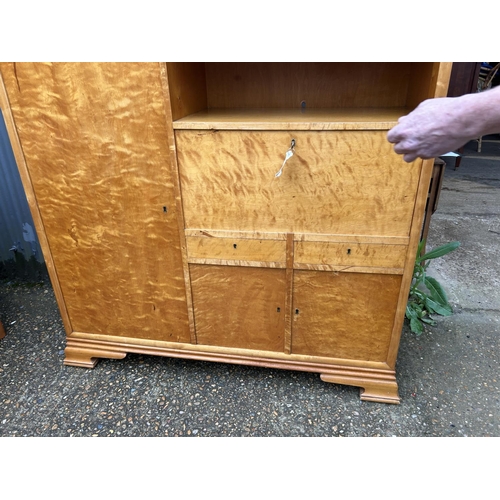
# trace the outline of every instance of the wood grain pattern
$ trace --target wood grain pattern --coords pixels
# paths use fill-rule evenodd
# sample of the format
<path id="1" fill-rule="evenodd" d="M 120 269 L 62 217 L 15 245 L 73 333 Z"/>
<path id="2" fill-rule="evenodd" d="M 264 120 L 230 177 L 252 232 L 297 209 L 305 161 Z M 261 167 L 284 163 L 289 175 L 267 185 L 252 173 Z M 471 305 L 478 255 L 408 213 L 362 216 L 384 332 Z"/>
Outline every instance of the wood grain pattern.
<path id="1" fill-rule="evenodd" d="M 171 112 L 173 120 L 192 114 L 207 108 L 206 80 L 205 75 L 205 67 L 204 63 L 189 63 L 177 62 L 175 63 L 166 63 L 167 76 L 169 92 L 169 103 L 171 107 Z"/>
<path id="2" fill-rule="evenodd" d="M 10 102 L 67 309 L 74 330 L 116 335 L 189 341 L 187 309 L 166 127 L 162 88 L 157 64 L 58 64 L 24 63 L 2 66 Z"/>
<path id="3" fill-rule="evenodd" d="M 124 359 L 126 356 L 126 351 L 98 349 L 79 346 L 75 347 L 71 345 L 71 341 L 67 343 L 69 344 L 65 349 L 65 354 L 64 365 L 81 367 L 86 368 L 94 368 L 97 363 L 99 358 L 116 359 Z"/>
<path id="4" fill-rule="evenodd" d="M 285 270 L 220 266 L 190 265 L 197 338 L 199 344 L 214 345 L 228 347 L 283 352 L 284 346 L 286 281 Z"/>
<path id="5" fill-rule="evenodd" d="M 159 63 L 160 79 L 162 87 L 164 100 L 165 122 L 168 140 L 168 145 L 170 154 L 171 172 L 173 184 L 173 191 L 175 195 L 175 203 L 178 228 L 180 250 L 182 262 L 182 267 L 186 296 L 188 319 L 190 335 L 192 344 L 197 344 L 194 320 L 194 314 L 192 302 L 192 297 L 186 241 L 184 229 L 185 225 L 180 188 L 180 183 L 175 146 L 174 132 L 172 127 L 173 117 L 171 89 L 168 84 L 167 63 Z"/>
<path id="6" fill-rule="evenodd" d="M 69 335 L 73 330 L 62 292 L 61 286 L 52 255 L 50 251 L 50 247 L 34 190 L 31 178 L 12 113 L 3 78 L 4 73 L 8 78 L 10 69 L 15 66 L 10 66 L 5 63 L 0 63 L 0 109 L 4 118 L 5 123 L 24 190 L 33 220 L 53 289 L 59 309 L 66 334 Z"/>
<path id="7" fill-rule="evenodd" d="M 299 108 L 289 109 L 252 109 L 211 109 L 195 113 L 174 122 L 174 129 L 179 130 L 315 130 L 388 130 L 395 126 L 400 116 L 410 113 L 408 108 L 312 108 L 303 110 Z"/>
<path id="8" fill-rule="evenodd" d="M 357 243 L 368 244 L 407 245 L 409 242 L 409 236 L 398 237 L 381 235 L 377 236 L 358 234 L 331 234 L 309 233 L 293 233 L 293 241 L 316 242 Z M 186 237 L 201 237 L 224 238 L 251 239 L 265 239 L 286 241 L 289 233 L 277 232 L 243 231 L 233 230 L 217 230 L 195 229 L 188 228 L 184 230 Z"/>
<path id="9" fill-rule="evenodd" d="M 263 351 L 213 346 L 175 343 L 142 339 L 106 339 L 101 336 L 81 333 L 76 333 L 67 339 L 68 345 L 76 349 L 86 349 L 110 351 L 117 353 L 130 352 L 144 354 L 232 363 L 303 371 L 310 372 L 333 374 L 346 377 L 359 377 L 382 381 L 395 380 L 395 372 L 384 363 L 353 360 L 347 360 L 296 355 L 288 355 L 281 352 Z"/>
<path id="10" fill-rule="evenodd" d="M 362 374 L 358 373 L 354 375 L 350 373 L 341 373 L 329 374 L 323 373 L 320 379 L 326 382 L 360 387 L 360 400 L 365 401 L 393 404 L 399 404 L 400 400 L 396 378 L 394 374 L 388 373 L 383 375 L 379 375 L 375 377 L 371 376 L 364 377 Z"/>
<path id="11" fill-rule="evenodd" d="M 408 92 L 407 105 L 411 110 L 416 107 L 424 100 L 436 97 L 445 97 L 447 92 L 451 71 L 452 63 L 421 63 L 413 63 L 411 70 L 411 74 Z"/>
<path id="12" fill-rule="evenodd" d="M 434 63 L 433 67 L 434 69 L 434 73 L 431 88 L 430 96 L 435 98 L 446 97 L 447 95 L 450 81 L 453 62 L 442 62 L 440 63 Z"/>
<path id="13" fill-rule="evenodd" d="M 189 258 L 188 261 L 189 264 L 197 264 L 214 265 L 227 266 L 250 267 L 256 267 L 271 268 L 284 269 L 287 265 L 283 262 L 269 262 L 263 261 L 241 260 L 235 260 L 204 258 Z"/>
<path id="14" fill-rule="evenodd" d="M 315 264 L 296 263 L 293 269 L 320 271 L 329 271 L 349 273 L 359 273 L 382 274 L 403 274 L 405 268 L 399 267 L 396 268 L 392 267 L 378 267 L 356 266 L 337 265 L 327 264 Z"/>
<path id="15" fill-rule="evenodd" d="M 382 267 L 403 268 L 405 261 L 407 246 L 403 245 L 389 245 L 377 244 L 355 243 L 310 242 L 309 242 L 295 242 L 294 261 L 297 264 L 327 264 L 337 266 Z"/>
<path id="16" fill-rule="evenodd" d="M 271 231 L 278 232 L 399 236 L 408 237 L 412 218 L 414 199 L 418 183 L 421 160 L 408 164 L 394 153 L 383 132 L 246 132 L 228 131 L 214 132 L 177 130 L 176 141 L 186 227 L 213 230 Z M 280 168 L 292 139 L 296 140 L 295 153 L 286 164 L 281 177 L 275 179 L 275 174 Z"/>
<path id="17" fill-rule="evenodd" d="M 370 107 L 404 107 L 406 100 L 406 96 L 412 63 L 261 63 L 214 62 L 205 64 L 206 72 L 208 108 L 299 108 L 304 100 L 307 108 Z"/>
<path id="18" fill-rule="evenodd" d="M 65 364 L 93 367 L 98 357 L 121 358 L 132 352 L 319 372 L 324 381 L 360 386 L 363 400 L 399 403 L 394 367 L 433 160 L 406 164 L 386 140 L 386 130 L 422 100 L 445 94 L 451 63 L 204 63 L 116 64 L 1 64 L 9 98 L 0 92 L 0 105 L 14 116 L 6 120 L 37 225 L 68 335 Z M 293 138 L 297 144 L 279 179 L 274 177 Z"/>
<path id="19" fill-rule="evenodd" d="M 394 108 L 394 115 L 372 119 L 368 128 L 390 128 L 390 123 L 413 108 L 421 101 L 439 93 L 447 83 L 449 76 L 448 63 L 418 62 L 414 63 L 217 63 L 168 63 L 169 84 L 172 96 L 171 101 L 173 120 L 181 120 L 197 112 L 212 111 L 218 108 L 229 110 L 267 108 L 267 110 L 288 108 L 297 110 L 318 111 L 328 109 L 350 109 L 354 112 L 356 108 Z M 211 117 L 206 121 L 201 115 L 194 120 L 202 127 L 214 128 Z M 310 118 L 310 126 L 316 128 L 318 119 Z M 181 127 L 190 127 L 194 124 L 188 119 Z M 331 127 L 335 121 L 341 127 L 342 117 L 329 123 Z M 229 125 L 226 119 L 226 126 L 237 126 L 238 119 Z M 249 123 L 247 129 L 252 129 L 256 124 Z M 352 119 L 346 118 L 345 122 L 349 125 Z M 218 124 L 215 128 L 224 128 L 223 124 Z M 302 121 L 302 126 L 307 127 L 306 121 Z M 280 123 L 286 127 L 286 119 Z M 402 108 L 410 108 L 401 112 Z"/>
<path id="20" fill-rule="evenodd" d="M 179 352 L 181 357 L 196 359 L 204 359 L 205 355 L 215 361 L 232 359 L 236 363 L 246 363 L 253 358 L 256 363 L 247 363 L 259 366 L 271 366 L 276 361 L 285 369 L 295 369 L 294 367 L 303 366 L 306 371 L 313 371 L 321 373 L 333 366 L 341 367 L 347 372 L 354 368 L 357 372 L 375 371 L 381 374 L 394 373 L 394 369 L 389 368 L 386 362 L 380 362 L 324 357 L 312 357 L 307 355 L 293 354 L 285 354 L 284 352 L 230 347 L 211 345 L 196 345 L 189 343 L 171 342 L 167 341 L 128 337 L 117 337 L 81 332 L 73 332 L 67 340 L 68 345 L 76 346 L 80 345 L 95 348 L 102 348 L 119 352 L 130 352 L 164 356 L 176 356 Z"/>
<path id="21" fill-rule="evenodd" d="M 307 271 L 294 271 L 294 299 L 293 303 L 294 317 L 292 332 L 292 353 L 371 361 L 385 361 L 389 348 L 401 283 L 401 276 L 393 275 L 334 273 Z"/>
<path id="22" fill-rule="evenodd" d="M 196 237 L 186 237 L 189 259 L 217 259 L 231 261 L 247 261 L 280 262 L 285 264 L 286 260 L 286 241 L 280 241 L 256 239 Z"/>
<path id="23" fill-rule="evenodd" d="M 186 228 L 184 232 L 187 237 L 202 237 L 238 239 L 259 239 L 266 240 L 264 239 L 287 241 L 287 233 L 268 232 L 250 231 L 228 230 L 218 230 L 196 229 Z"/>
<path id="24" fill-rule="evenodd" d="M 294 241 L 315 242 L 349 243 L 370 244 L 403 245 L 408 245 L 409 241 L 409 237 L 407 236 L 402 237 L 386 236 L 381 235 L 377 236 L 362 235 L 330 234 L 304 233 L 300 234 L 294 234 Z"/>
<path id="25" fill-rule="evenodd" d="M 390 347 L 387 357 L 387 363 L 393 368 L 396 364 L 398 349 L 404 321 L 407 301 L 411 284 L 413 277 L 413 272 L 417 248 L 420 240 L 423 221 L 434 163 L 433 159 L 423 161 L 420 180 L 417 193 L 409 244 L 404 269 L 404 273 L 397 303 L 397 310 Z"/>
<path id="26" fill-rule="evenodd" d="M 286 247 L 286 288 L 285 311 L 285 342 L 284 353 L 291 354 L 292 329 L 292 325 L 293 287 L 293 276 L 294 272 L 293 268 L 294 264 L 294 235 L 291 233 L 287 234 Z"/>

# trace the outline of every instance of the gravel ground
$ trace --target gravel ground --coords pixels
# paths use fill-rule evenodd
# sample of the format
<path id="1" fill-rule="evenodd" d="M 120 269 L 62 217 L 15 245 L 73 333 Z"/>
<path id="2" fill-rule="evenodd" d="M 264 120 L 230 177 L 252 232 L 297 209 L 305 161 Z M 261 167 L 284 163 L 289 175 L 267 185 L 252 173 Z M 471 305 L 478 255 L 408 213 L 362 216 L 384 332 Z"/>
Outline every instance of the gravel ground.
<path id="1" fill-rule="evenodd" d="M 498 160 L 476 159 L 471 149 L 471 155 L 463 158 L 460 169 L 447 168 L 439 206 L 431 225 L 428 248 L 456 239 L 463 244 L 457 251 L 433 262 L 430 269 L 447 290 L 455 312 L 451 317 L 438 319 L 438 324 L 417 338 L 405 323 L 397 365 L 397 375 L 402 403 L 398 405 L 360 402 L 358 388 L 325 383 L 315 374 L 129 354 L 124 360 L 101 360 L 93 370 L 63 366 L 64 330 L 50 283 L 34 284 L 6 281 L 0 282 L 0 317 L 8 333 L 0 342 L 0 436 L 123 436 L 262 437 L 266 436 L 353 437 L 500 437 L 499 373 L 498 369 L 500 328 L 499 267 L 500 164 Z"/>
<path id="2" fill-rule="evenodd" d="M 405 325 L 397 368 L 402 405 L 390 405 L 360 402 L 358 388 L 324 383 L 314 374 L 130 354 L 123 360 L 101 360 L 93 370 L 63 366 L 65 337 L 51 285 L 29 286 L 3 283 L 0 295 L 7 335 L 0 343 L 0 435 L 7 436 L 494 436 L 500 436 L 498 377 L 499 316 L 492 313 L 477 315 L 467 310 L 440 320 L 436 327 L 417 338 Z"/>

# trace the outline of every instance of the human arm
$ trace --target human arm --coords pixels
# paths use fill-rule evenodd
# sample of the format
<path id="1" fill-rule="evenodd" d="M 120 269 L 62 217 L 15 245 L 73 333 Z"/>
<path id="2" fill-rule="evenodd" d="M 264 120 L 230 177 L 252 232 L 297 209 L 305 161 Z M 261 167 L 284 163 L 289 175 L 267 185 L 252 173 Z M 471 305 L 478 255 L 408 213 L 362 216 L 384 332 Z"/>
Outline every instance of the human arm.
<path id="1" fill-rule="evenodd" d="M 403 159 L 407 162 L 411 162 L 419 157 L 425 159 L 434 158 L 461 147 L 470 140 L 493 133 L 500 133 L 500 86 L 493 89 L 478 93 L 465 95 L 453 98 L 437 98 L 424 101 L 413 111 L 409 114 L 400 118 L 397 125 L 390 130 L 387 136 L 388 141 L 394 144 L 394 152 L 404 155 Z"/>

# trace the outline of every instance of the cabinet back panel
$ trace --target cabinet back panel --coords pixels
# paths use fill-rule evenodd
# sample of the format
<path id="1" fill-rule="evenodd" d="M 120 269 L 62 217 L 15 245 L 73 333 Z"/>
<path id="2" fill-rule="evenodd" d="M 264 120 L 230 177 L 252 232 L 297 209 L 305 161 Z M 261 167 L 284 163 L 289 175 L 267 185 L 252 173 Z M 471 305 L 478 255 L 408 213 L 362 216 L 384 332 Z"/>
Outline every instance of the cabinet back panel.
<path id="1" fill-rule="evenodd" d="M 373 131 L 368 133 L 355 131 L 321 132 L 299 132 L 175 131 L 186 227 L 198 229 L 334 234 L 378 236 L 408 236 L 412 218 L 421 162 L 407 164 L 393 152 L 384 132 Z M 296 140 L 295 153 L 285 165 L 281 177 L 275 177 L 282 164 L 292 139 Z"/>
<path id="2" fill-rule="evenodd" d="M 399 107 L 405 105 L 411 67 L 411 63 L 206 63 L 208 108 L 300 108 L 303 100 L 307 108 L 370 107 Z"/>
<path id="3" fill-rule="evenodd" d="M 158 64 L 34 64 L 25 63 L 1 67 L 30 175 L 73 330 L 89 333 L 190 342 L 181 256 L 162 90 Z"/>

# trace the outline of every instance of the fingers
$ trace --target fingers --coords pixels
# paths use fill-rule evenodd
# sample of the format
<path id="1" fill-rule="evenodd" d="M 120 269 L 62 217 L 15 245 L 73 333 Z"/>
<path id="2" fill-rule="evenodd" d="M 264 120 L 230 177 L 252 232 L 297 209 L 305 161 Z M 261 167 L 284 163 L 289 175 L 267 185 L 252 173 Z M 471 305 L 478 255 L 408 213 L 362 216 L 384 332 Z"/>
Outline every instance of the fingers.
<path id="1" fill-rule="evenodd" d="M 409 163 L 413 161 L 419 157 L 414 145 L 409 145 L 405 138 L 401 138 L 396 135 L 396 137 L 391 136 L 391 138 L 388 134 L 388 141 L 393 144 L 394 144 L 393 149 L 396 154 L 403 155 L 404 161 Z"/>
<path id="2" fill-rule="evenodd" d="M 421 152 L 414 148 L 406 147 L 401 143 L 397 143 L 393 148 L 396 154 L 403 155 L 404 161 L 409 163 L 415 160 L 420 157 L 420 158 L 425 159 L 425 158 Z"/>
<path id="3" fill-rule="evenodd" d="M 395 143 L 393 148 L 394 150 L 397 154 L 408 154 L 412 152 L 414 148 L 409 147 L 403 142 L 400 141 Z"/>
<path id="4" fill-rule="evenodd" d="M 406 135 L 400 124 L 398 124 L 390 130 L 389 131 L 387 135 L 387 138 L 390 143 L 396 143 L 402 140 L 406 137 Z"/>
<path id="5" fill-rule="evenodd" d="M 388 132 L 387 137 L 388 142 L 393 143 L 397 143 L 399 139 L 397 132 L 393 129 L 392 129 Z"/>
<path id="6" fill-rule="evenodd" d="M 403 156 L 403 160 L 408 163 L 410 163 L 417 159 L 418 157 L 419 156 L 413 153 L 412 153 L 410 154 L 404 154 Z"/>

